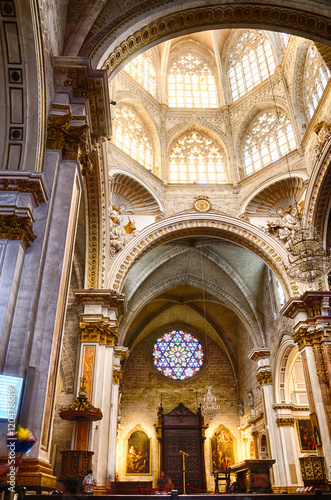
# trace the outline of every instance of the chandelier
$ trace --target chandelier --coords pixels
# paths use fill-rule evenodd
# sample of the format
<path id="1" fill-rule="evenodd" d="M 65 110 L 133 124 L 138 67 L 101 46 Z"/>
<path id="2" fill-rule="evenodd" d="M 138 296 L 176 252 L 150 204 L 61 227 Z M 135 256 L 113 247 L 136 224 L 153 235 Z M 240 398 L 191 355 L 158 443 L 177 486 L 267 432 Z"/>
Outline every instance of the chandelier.
<path id="1" fill-rule="evenodd" d="M 315 228 L 311 228 L 303 227 L 301 220 L 298 228 L 291 231 L 291 235 L 287 244 L 287 248 L 290 254 L 288 258 L 289 262 L 287 269 L 288 276 L 297 281 L 307 283 L 312 283 L 326 275 L 331 269 L 331 257 L 325 251 Z"/>
<path id="2" fill-rule="evenodd" d="M 208 416 L 206 417 L 212 418 L 218 414 L 220 409 L 220 405 L 217 405 L 217 403 L 216 396 L 213 395 L 211 389 L 212 386 L 207 386 L 207 392 L 204 396 L 204 400 L 201 408 L 203 415 Z"/>

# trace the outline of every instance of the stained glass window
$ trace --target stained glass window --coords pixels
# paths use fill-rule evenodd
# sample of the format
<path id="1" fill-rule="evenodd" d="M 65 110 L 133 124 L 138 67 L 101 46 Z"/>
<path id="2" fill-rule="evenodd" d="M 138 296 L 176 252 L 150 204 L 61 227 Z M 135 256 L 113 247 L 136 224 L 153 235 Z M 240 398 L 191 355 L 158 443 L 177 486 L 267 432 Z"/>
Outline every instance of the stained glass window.
<path id="1" fill-rule="evenodd" d="M 153 348 L 153 360 L 156 367 L 159 372 L 166 377 L 175 380 L 185 380 L 191 378 L 199 372 L 203 364 L 204 355 L 202 347 L 198 339 L 189 333 L 180 330 L 178 331 L 175 330 L 164 334 L 158 338 Z"/>
<path id="2" fill-rule="evenodd" d="M 244 163 L 246 175 L 249 175 L 255 171 L 275 161 L 296 147 L 296 144 L 292 127 L 289 118 L 283 113 L 277 113 L 274 111 L 264 113 L 260 114 L 250 127 L 244 147 Z"/>
<path id="3" fill-rule="evenodd" d="M 114 127 L 113 135 L 115 144 L 134 159 L 147 168 L 152 170 L 152 144 L 141 119 L 135 111 L 129 107 L 124 105 L 116 108 L 115 112 Z"/>
<path id="4" fill-rule="evenodd" d="M 151 57 L 146 54 L 143 54 L 138 56 L 125 66 L 124 70 L 135 80 L 152 95 L 155 97 L 156 93 L 156 73 L 154 65 L 152 61 Z"/>
<path id="5" fill-rule="evenodd" d="M 169 107 L 209 108 L 213 108 L 217 107 L 217 97 L 215 81 L 213 74 L 207 64 L 198 57 L 192 54 L 188 54 L 182 56 L 175 60 L 170 69 L 168 75 L 168 103 Z"/>
<path id="6" fill-rule="evenodd" d="M 330 73 L 327 67 L 314 44 L 313 43 L 308 51 L 305 67 L 304 76 L 304 87 L 305 105 L 307 114 L 310 120 L 311 119 L 318 105 L 319 101 L 322 96 L 330 75 Z"/>
<path id="7" fill-rule="evenodd" d="M 241 97 L 254 87 L 266 79 L 275 72 L 276 66 L 270 42 L 262 31 L 245 31 L 241 36 L 230 56 L 231 63 L 229 69 L 229 74 L 232 97 L 234 101 Z"/>
<path id="8" fill-rule="evenodd" d="M 218 183 L 226 181 L 222 154 L 219 148 L 208 138 L 203 136 L 197 132 L 192 132 L 179 139 L 173 148 L 170 154 L 170 168 L 169 181 L 171 182 L 182 183 L 186 182 L 191 183 L 195 182 L 200 183 Z"/>

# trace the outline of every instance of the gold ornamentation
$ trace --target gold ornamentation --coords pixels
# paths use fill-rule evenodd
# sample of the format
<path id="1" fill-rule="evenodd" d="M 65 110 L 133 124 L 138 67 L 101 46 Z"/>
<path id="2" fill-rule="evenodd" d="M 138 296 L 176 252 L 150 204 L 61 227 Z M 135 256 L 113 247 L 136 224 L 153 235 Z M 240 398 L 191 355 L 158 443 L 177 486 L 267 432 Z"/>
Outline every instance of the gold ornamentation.
<path id="1" fill-rule="evenodd" d="M 17 241 L 17 240 L 21 240 L 26 250 L 30 245 L 36 238 L 36 236 L 33 232 L 33 220 L 32 216 L 19 216 L 15 214 L 10 214 L 6 215 L 0 214 L 0 239 L 5 239 Z"/>
<path id="2" fill-rule="evenodd" d="M 279 417 L 276 419 L 276 423 L 279 427 L 286 426 L 292 426 L 292 428 L 295 424 L 295 419 L 292 417 Z"/>
<path id="3" fill-rule="evenodd" d="M 211 204 L 208 196 L 204 196 L 200 195 L 200 196 L 193 197 L 195 198 L 194 204 L 193 202 L 193 207 L 196 211 L 201 212 L 208 212 L 211 208 Z"/>
<path id="4" fill-rule="evenodd" d="M 257 431 L 252 431 L 251 434 L 254 440 L 256 440 L 259 434 L 259 432 Z"/>
<path id="5" fill-rule="evenodd" d="M 331 341 L 331 325 L 327 326 L 310 326 L 306 325 L 300 327 L 293 335 L 293 339 L 298 345 L 300 351 L 304 346 L 309 345 L 319 344 L 325 341 Z"/>
<path id="6" fill-rule="evenodd" d="M 302 477 L 303 481 L 311 481 L 322 480 L 326 479 L 326 473 L 325 458 L 321 456 L 305 456 L 299 458 L 301 470 Z"/>
<path id="7" fill-rule="evenodd" d="M 328 18 L 311 12 L 307 13 L 290 7 L 282 8 L 275 6 L 268 6 L 254 2 L 254 5 L 245 4 L 245 7 L 233 4 L 183 10 L 177 13 L 162 17 L 155 21 L 143 26 L 121 42 L 107 58 L 103 66 L 107 71 L 108 75 L 126 59 L 151 43 L 187 30 L 192 31 L 204 26 L 219 28 L 224 24 L 240 25 L 242 24 L 255 26 L 260 23 L 266 29 L 279 25 L 292 29 L 298 29 L 302 35 L 312 36 L 329 37 L 330 22 Z M 96 53 L 112 34 L 110 31 L 98 45 L 92 54 Z"/>
<path id="8" fill-rule="evenodd" d="M 111 347 L 115 346 L 118 342 L 118 327 L 113 327 L 107 324 L 99 322 L 80 322 L 79 326 L 81 330 L 81 342 L 97 342 Z"/>
<path id="9" fill-rule="evenodd" d="M 53 114 L 50 114 L 49 119 L 47 131 L 47 149 L 58 150 L 62 151 L 70 128 L 70 123 L 72 119 L 72 115 L 70 109 L 69 109 L 66 114 L 57 115 Z"/>
<path id="10" fill-rule="evenodd" d="M 261 359 L 264 359 L 270 357 L 270 349 L 268 348 L 261 348 L 251 352 L 249 355 L 249 359 L 250 359 L 257 362 L 258 361 Z"/>
<path id="11" fill-rule="evenodd" d="M 98 408 L 94 407 L 87 399 L 85 384 L 85 377 L 81 377 L 81 385 L 78 396 L 72 404 L 65 406 L 59 408 L 59 414 L 62 419 L 69 420 L 74 420 L 81 421 L 85 420 L 90 421 L 95 421 L 103 419 L 102 411 Z"/>
<path id="12" fill-rule="evenodd" d="M 48 200 L 49 196 L 48 190 L 43 173 L 37 172 L 20 172 L 2 171 L 0 174 L 0 191 L 14 191 L 22 193 L 28 193 L 32 194 L 36 206 Z"/>
<path id="13" fill-rule="evenodd" d="M 122 373 L 120 369 L 116 369 L 118 370 L 114 370 L 113 375 L 113 384 L 117 385 L 121 385 L 120 384 L 122 380 Z"/>
<path id="14" fill-rule="evenodd" d="M 257 375 L 257 379 L 261 387 L 264 385 L 267 385 L 272 384 L 272 375 L 270 370 L 262 370 L 264 371 L 260 371 Z"/>

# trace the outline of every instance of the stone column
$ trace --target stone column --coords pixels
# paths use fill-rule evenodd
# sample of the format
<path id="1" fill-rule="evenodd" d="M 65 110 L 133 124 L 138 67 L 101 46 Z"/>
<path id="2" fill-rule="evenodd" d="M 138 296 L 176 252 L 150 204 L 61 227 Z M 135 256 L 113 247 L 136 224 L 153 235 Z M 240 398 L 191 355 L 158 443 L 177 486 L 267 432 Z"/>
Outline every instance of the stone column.
<path id="1" fill-rule="evenodd" d="M 286 415 L 282 414 L 281 416 L 280 413 L 276 420 L 279 429 L 285 463 L 285 467 L 286 481 L 287 485 L 296 485 L 301 484 L 300 465 L 297 457 L 297 453 L 295 445 L 296 441 L 296 437 L 295 420 L 290 414 Z"/>
<path id="2" fill-rule="evenodd" d="M 308 291 L 298 298 L 291 298 L 283 308 L 282 314 L 294 319 L 293 339 L 298 345 L 301 356 L 309 402 L 310 414 L 318 455 L 325 458 L 325 479 L 331 480 L 331 324 L 330 291 Z"/>
<path id="3" fill-rule="evenodd" d="M 115 347 L 118 341 L 118 318 L 124 313 L 125 303 L 124 296 L 112 290 L 76 290 L 75 299 L 84 305 L 84 310 L 82 314 L 80 325 L 81 333 L 81 347 L 79 376 L 84 376 L 86 380 L 86 388 L 87 396 L 93 405 L 101 409 L 103 414 L 103 419 L 87 428 L 80 430 L 81 434 L 76 436 L 76 443 L 84 440 L 87 444 L 87 449 L 94 452 L 93 463 L 93 468 L 97 481 L 97 489 L 99 493 L 106 492 L 108 463 L 109 459 L 109 450 L 111 438 L 112 418 L 111 404 L 113 396 L 113 374 Z"/>
<path id="4" fill-rule="evenodd" d="M 117 439 L 118 415 L 119 405 L 120 385 L 122 378 L 122 372 L 121 361 L 127 358 L 129 352 L 128 349 L 122 346 L 116 346 L 114 350 L 113 382 L 112 388 L 110 420 L 109 437 L 109 449 L 108 456 L 107 477 L 107 481 L 111 482 L 115 482 L 116 466 L 116 449 Z"/>
<path id="5" fill-rule="evenodd" d="M 262 399 L 264 414 L 264 418 L 269 439 L 270 449 L 270 458 L 277 460 L 273 466 L 274 479 L 276 487 L 282 487 L 286 485 L 286 478 L 284 466 L 284 461 L 278 426 L 276 425 L 275 413 L 273 409 L 274 398 L 273 393 L 273 383 L 270 362 L 270 349 L 266 348 L 262 348 L 254 351 L 249 356 L 249 358 L 257 362 L 257 379 L 260 385 L 262 393 Z"/>
<path id="6" fill-rule="evenodd" d="M 258 431 L 252 431 L 252 435 L 254 443 L 254 449 L 255 459 L 259 459 L 258 439 Z"/>

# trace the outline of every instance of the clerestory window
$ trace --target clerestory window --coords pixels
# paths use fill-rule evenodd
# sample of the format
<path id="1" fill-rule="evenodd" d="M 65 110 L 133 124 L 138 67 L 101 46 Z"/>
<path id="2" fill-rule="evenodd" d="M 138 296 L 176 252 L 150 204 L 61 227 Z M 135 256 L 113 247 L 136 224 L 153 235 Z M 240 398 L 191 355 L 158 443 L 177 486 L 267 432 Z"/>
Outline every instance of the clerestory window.
<path id="1" fill-rule="evenodd" d="M 289 119 L 285 114 L 274 111 L 269 111 L 260 114 L 252 124 L 247 134 L 243 150 L 245 173 L 249 175 L 263 167 L 275 161 L 296 147 L 293 130 Z"/>
<path id="2" fill-rule="evenodd" d="M 181 183 L 217 183 L 226 182 L 222 151 L 214 144 L 212 140 L 196 132 L 192 132 L 180 138 L 172 149 L 170 154 L 169 167 L 170 170 L 169 177 L 170 182 Z"/>
<path id="3" fill-rule="evenodd" d="M 303 88 L 304 94 L 306 112 L 310 120 L 313 116 L 315 111 L 322 96 L 330 76 L 330 72 L 327 67 L 314 44 L 309 48 L 305 65 L 304 78 L 304 84 Z"/>
<path id="4" fill-rule="evenodd" d="M 231 63 L 229 69 L 229 74 L 232 97 L 234 101 L 241 97 L 254 87 L 272 75 L 275 71 L 276 66 L 270 42 L 264 33 L 260 31 L 245 31 L 241 36 L 230 56 Z"/>
<path id="5" fill-rule="evenodd" d="M 143 54 L 138 56 L 125 66 L 124 70 L 140 85 L 148 91 L 152 96 L 156 97 L 156 73 L 154 65 L 151 57 L 146 54 Z"/>
<path id="6" fill-rule="evenodd" d="M 217 108 L 217 95 L 214 75 L 209 67 L 202 59 L 195 55 L 187 54 L 180 57 L 175 60 L 170 68 L 168 75 L 168 107 L 208 108 Z"/>
<path id="7" fill-rule="evenodd" d="M 148 134 L 145 130 L 144 124 L 136 112 L 130 107 L 124 105 L 116 108 L 114 115 L 114 128 L 113 135 L 115 144 L 126 153 L 142 165 L 151 170 L 153 165 L 152 144 Z"/>

